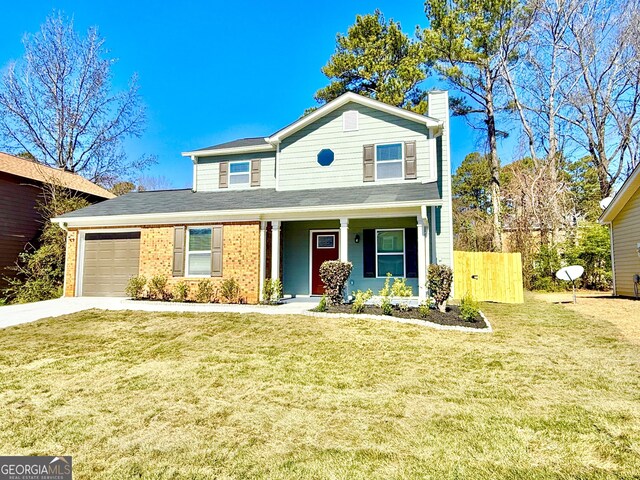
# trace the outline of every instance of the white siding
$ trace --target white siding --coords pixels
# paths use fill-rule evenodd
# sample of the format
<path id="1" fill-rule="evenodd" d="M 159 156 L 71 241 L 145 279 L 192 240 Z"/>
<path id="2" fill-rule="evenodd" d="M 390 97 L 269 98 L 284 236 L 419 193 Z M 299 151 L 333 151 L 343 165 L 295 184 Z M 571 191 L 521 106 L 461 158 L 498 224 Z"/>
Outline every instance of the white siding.
<path id="1" fill-rule="evenodd" d="M 349 103 L 290 136 L 283 141 L 280 148 L 279 190 L 309 189 L 371 185 L 363 182 L 363 146 L 368 144 L 416 141 L 417 167 L 418 180 L 408 180 L 414 182 L 429 178 L 429 158 L 428 131 L 427 126 L 354 103 Z M 359 113 L 358 130 L 343 132 L 342 112 L 357 109 Z M 322 167 L 317 162 L 317 154 L 323 149 L 331 149 L 336 157 L 330 166 Z"/>
<path id="2" fill-rule="evenodd" d="M 275 152 L 258 152 L 255 153 L 198 158 L 197 171 L 197 191 L 211 191 L 218 190 L 219 180 L 219 166 L 220 162 L 229 161 L 239 161 L 246 160 L 261 159 L 261 177 L 260 188 L 275 188 Z"/>
<path id="3" fill-rule="evenodd" d="M 615 271 L 616 295 L 633 296 L 634 294 L 633 276 L 640 273 L 640 258 L 637 252 L 637 244 L 640 243 L 640 190 L 637 190 L 613 221 L 611 226 L 613 233 L 613 260 L 615 264 Z"/>

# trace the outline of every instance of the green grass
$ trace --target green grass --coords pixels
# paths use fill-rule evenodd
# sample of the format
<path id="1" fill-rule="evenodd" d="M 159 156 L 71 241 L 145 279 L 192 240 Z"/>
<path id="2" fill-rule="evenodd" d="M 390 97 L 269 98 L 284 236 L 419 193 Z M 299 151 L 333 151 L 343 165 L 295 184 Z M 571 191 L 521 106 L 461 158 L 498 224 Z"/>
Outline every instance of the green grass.
<path id="1" fill-rule="evenodd" d="M 174 478 L 457 478 L 461 479 L 598 478 L 631 478 L 640 475 L 640 350 L 624 341 L 610 323 L 585 319 L 563 307 L 529 299 L 525 306 L 482 305 L 496 330 L 494 334 L 443 332 L 417 326 L 353 319 L 325 319 L 296 316 L 165 314 L 90 311 L 0 331 L 0 455 L 73 454 L 75 479 Z"/>

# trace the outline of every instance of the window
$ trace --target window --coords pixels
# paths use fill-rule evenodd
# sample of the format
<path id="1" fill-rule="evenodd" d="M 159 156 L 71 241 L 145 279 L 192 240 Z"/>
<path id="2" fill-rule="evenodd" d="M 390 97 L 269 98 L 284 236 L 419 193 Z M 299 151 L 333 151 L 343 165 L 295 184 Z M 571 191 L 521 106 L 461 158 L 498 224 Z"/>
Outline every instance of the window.
<path id="1" fill-rule="evenodd" d="M 390 144 L 376 145 L 375 150 L 376 178 L 378 180 L 403 178 L 403 147 L 401 143 L 396 143 L 394 144 Z"/>
<path id="2" fill-rule="evenodd" d="M 384 277 L 389 273 L 395 277 L 404 277 L 404 267 L 405 263 L 404 256 L 404 229 L 395 229 L 391 230 L 376 230 L 376 264 L 378 277 Z"/>
<path id="3" fill-rule="evenodd" d="M 212 228 L 189 228 L 187 242 L 187 276 L 210 276 L 211 272 Z"/>
<path id="4" fill-rule="evenodd" d="M 234 187 L 250 186 L 250 176 L 251 166 L 249 161 L 242 161 L 238 162 L 229 162 L 229 187 Z"/>
<path id="5" fill-rule="evenodd" d="M 343 122 L 343 132 L 353 131 L 357 131 L 359 129 L 358 122 L 359 118 L 357 110 L 351 110 L 349 111 L 345 111 L 342 116 Z"/>
<path id="6" fill-rule="evenodd" d="M 317 245 L 316 245 L 318 249 L 331 249 L 335 248 L 335 235 L 331 234 L 332 235 L 318 235 L 317 238 Z"/>

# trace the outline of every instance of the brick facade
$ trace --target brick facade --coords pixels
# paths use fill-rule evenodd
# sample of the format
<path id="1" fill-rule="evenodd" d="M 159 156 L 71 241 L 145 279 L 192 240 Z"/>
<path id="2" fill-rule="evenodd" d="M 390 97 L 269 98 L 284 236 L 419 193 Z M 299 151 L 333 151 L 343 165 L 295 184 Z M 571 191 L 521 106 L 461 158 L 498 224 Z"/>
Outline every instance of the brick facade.
<path id="1" fill-rule="evenodd" d="M 222 283 L 225 279 L 235 278 L 239 285 L 242 298 L 248 303 L 257 303 L 259 298 L 259 270 L 260 262 L 259 239 L 259 222 L 237 223 L 223 224 L 223 277 L 210 277 L 214 287 L 219 290 Z M 141 228 L 139 274 L 144 276 L 148 279 L 156 275 L 162 275 L 169 278 L 169 287 L 179 281 L 185 280 L 190 286 L 192 296 L 195 291 L 196 285 L 203 278 L 172 277 L 173 245 L 174 225 L 168 226 L 131 226 L 127 228 Z M 67 240 L 67 269 L 66 274 L 67 284 L 64 296 L 73 296 L 75 291 L 75 269 L 77 254 L 77 232 L 69 232 Z"/>

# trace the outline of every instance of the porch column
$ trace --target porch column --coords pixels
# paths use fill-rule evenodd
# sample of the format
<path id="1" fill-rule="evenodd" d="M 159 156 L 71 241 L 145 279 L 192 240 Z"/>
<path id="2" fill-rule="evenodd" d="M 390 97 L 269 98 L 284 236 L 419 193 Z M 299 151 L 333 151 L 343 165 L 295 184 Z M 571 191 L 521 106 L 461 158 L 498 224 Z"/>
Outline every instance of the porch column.
<path id="1" fill-rule="evenodd" d="M 348 262 L 348 225 L 349 221 L 348 218 L 340 218 L 340 227 L 339 250 L 339 257 L 340 261 L 344 262 Z"/>
<path id="2" fill-rule="evenodd" d="M 426 286 L 427 276 L 427 252 L 426 248 L 427 234 L 427 226 L 423 217 L 420 214 L 417 218 L 417 246 L 418 268 L 419 298 L 421 300 L 425 300 L 427 296 L 427 290 Z"/>
<path id="3" fill-rule="evenodd" d="M 279 278 L 280 266 L 280 231 L 281 221 L 272 221 L 272 244 L 271 273 L 271 278 L 275 280 Z"/>
<path id="4" fill-rule="evenodd" d="M 263 301 L 263 290 L 264 282 L 266 274 L 266 222 L 260 222 L 260 227 L 259 248 L 260 252 L 259 285 L 259 299 Z"/>

